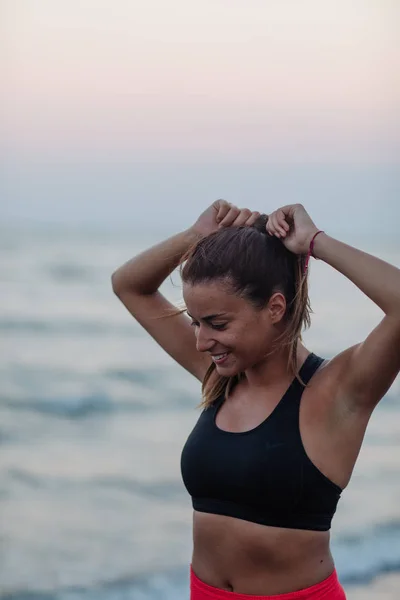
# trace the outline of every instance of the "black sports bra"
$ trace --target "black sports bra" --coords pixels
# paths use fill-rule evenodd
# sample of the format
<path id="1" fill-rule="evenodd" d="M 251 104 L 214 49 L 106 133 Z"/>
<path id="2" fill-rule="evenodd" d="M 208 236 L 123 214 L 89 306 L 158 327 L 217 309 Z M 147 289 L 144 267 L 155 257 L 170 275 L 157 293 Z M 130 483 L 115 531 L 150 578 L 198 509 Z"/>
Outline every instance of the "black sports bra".
<path id="1" fill-rule="evenodd" d="M 202 412 L 182 451 L 181 468 L 184 483 L 192 498 L 193 508 L 197 511 L 229 516 L 265 525 L 288 528 L 324 531 L 329 530 L 342 489 L 327 478 L 309 459 L 302 444 L 299 426 L 299 408 L 304 386 L 295 378 L 275 409 L 262 423 L 250 431 L 235 433 L 222 430 L 216 426 L 216 415 L 224 401 L 224 397 L 219 398 L 213 405 Z M 306 384 L 324 360 L 312 353 L 307 358 L 299 372 L 302 379 Z"/>

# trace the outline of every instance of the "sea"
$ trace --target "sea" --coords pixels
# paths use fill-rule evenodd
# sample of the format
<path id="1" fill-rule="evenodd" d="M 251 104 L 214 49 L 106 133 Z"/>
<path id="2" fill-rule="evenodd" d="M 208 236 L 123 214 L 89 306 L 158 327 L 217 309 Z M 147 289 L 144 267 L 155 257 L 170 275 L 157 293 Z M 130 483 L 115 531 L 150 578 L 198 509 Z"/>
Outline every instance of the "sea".
<path id="1" fill-rule="evenodd" d="M 111 273 L 132 256 L 175 232 L 155 233 L 84 226 L 36 225 L 25 223 L 0 228 L 0 600 L 187 600 L 192 541 L 192 509 L 180 476 L 180 452 L 199 415 L 200 383 L 174 362 L 134 320 L 112 292 Z M 343 494 L 332 527 L 332 549 L 339 576 L 346 590 L 357 584 L 367 585 L 380 574 L 400 570 L 400 383 L 398 378 L 373 414 L 351 482 Z M 382 317 L 381 311 L 346 278 L 321 261 L 313 260 L 310 269 L 310 296 L 314 313 L 311 329 L 304 333 L 304 341 L 309 349 L 327 358 L 364 339 Z M 347 233 L 343 240 L 400 267 L 400 243 L 383 235 L 357 236 Z M 162 286 L 162 291 L 174 302 L 182 301 L 179 274 L 175 272 Z"/>

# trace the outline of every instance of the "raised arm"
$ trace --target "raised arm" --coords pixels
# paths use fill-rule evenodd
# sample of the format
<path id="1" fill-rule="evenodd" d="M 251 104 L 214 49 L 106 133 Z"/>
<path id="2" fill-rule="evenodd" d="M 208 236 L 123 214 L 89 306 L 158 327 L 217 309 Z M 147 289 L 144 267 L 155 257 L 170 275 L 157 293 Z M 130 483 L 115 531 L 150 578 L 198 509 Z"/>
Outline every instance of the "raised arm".
<path id="1" fill-rule="evenodd" d="M 340 374 L 341 396 L 351 409 L 372 410 L 389 389 L 400 370 L 400 269 L 378 258 L 339 241 L 322 232 L 314 240 L 313 254 L 334 268 L 348 278 L 384 312 L 385 316 L 364 341 L 348 349 L 332 360 L 337 363 Z M 267 227 L 270 233 L 279 236 L 288 249 L 298 253 L 308 253 L 310 241 L 318 230 L 302 205 L 292 205 L 281 208 L 271 215 Z"/>
<path id="2" fill-rule="evenodd" d="M 384 312 L 384 317 L 363 342 L 349 349 L 342 358 L 345 366 L 342 383 L 343 396 L 353 407 L 371 409 L 376 405 L 389 389 L 400 370 L 400 269 L 378 258 L 332 238 L 323 233 L 315 238 L 314 255 L 323 260 L 348 278 Z"/>
<path id="3" fill-rule="evenodd" d="M 211 357 L 197 351 L 194 331 L 186 314 L 181 312 L 158 291 L 162 283 L 177 267 L 188 250 L 202 237 L 211 233 L 219 227 L 250 225 L 258 218 L 259 213 L 244 209 L 240 209 L 223 200 L 217 200 L 203 213 L 192 227 L 146 250 L 117 269 L 112 276 L 112 286 L 115 293 L 133 316 L 171 357 L 202 382 L 211 361 Z"/>

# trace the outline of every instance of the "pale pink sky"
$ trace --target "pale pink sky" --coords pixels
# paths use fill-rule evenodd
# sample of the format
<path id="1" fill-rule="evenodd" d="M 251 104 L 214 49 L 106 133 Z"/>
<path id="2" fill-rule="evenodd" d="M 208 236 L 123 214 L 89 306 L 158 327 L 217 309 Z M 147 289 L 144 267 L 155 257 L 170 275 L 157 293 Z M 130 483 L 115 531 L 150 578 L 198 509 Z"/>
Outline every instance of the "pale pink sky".
<path id="1" fill-rule="evenodd" d="M 400 21 L 400 3 L 396 0 L 125 0 L 1 0 L 1 37 L 2 105 L 0 109 L 3 152 L 18 158 L 94 158 L 119 160 L 126 155 L 147 160 L 265 160 L 283 162 L 393 162 L 400 153 L 400 103 L 398 25 Z"/>

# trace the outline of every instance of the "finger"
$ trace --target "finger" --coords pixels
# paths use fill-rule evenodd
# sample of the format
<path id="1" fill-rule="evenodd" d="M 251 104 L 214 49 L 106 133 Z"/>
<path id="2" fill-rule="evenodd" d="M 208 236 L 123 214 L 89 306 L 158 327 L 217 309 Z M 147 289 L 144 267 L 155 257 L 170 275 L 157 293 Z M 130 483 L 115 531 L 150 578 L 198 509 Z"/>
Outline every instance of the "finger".
<path id="1" fill-rule="evenodd" d="M 239 208 L 233 205 L 232 204 L 229 210 L 225 216 L 221 221 L 219 224 L 219 227 L 227 227 L 231 226 L 239 214 L 240 212 Z"/>
<path id="2" fill-rule="evenodd" d="M 266 225 L 266 229 L 269 234 L 275 236 L 280 237 L 278 220 L 277 219 L 277 211 L 274 211 L 269 215 L 268 220 Z"/>
<path id="3" fill-rule="evenodd" d="M 228 202 L 225 200 L 221 199 L 217 201 L 218 205 L 218 211 L 216 217 L 217 222 L 219 223 L 222 221 L 229 211 L 232 205 Z"/>
<path id="4" fill-rule="evenodd" d="M 286 219 L 286 215 L 282 209 L 279 209 L 276 214 L 278 223 L 281 229 L 282 229 L 286 232 L 288 232 L 290 228 L 288 223 Z"/>
<path id="5" fill-rule="evenodd" d="M 249 209 L 245 208 L 244 209 L 240 209 L 240 212 L 238 216 L 235 220 L 232 226 L 236 227 L 243 226 L 251 215 L 251 211 Z"/>
<path id="6" fill-rule="evenodd" d="M 273 235 L 274 234 L 273 231 L 272 221 L 271 218 L 273 213 L 271 213 L 268 217 L 268 219 L 266 225 L 266 230 L 269 235 Z"/>
<path id="7" fill-rule="evenodd" d="M 253 211 L 250 216 L 245 223 L 245 226 L 250 226 L 254 225 L 254 224 L 260 216 L 260 213 L 257 211 Z"/>
<path id="8" fill-rule="evenodd" d="M 286 231 L 280 224 L 279 214 L 278 216 L 279 211 L 275 211 L 271 216 L 270 218 L 271 222 L 271 227 L 272 225 L 274 235 L 279 238 L 281 237 L 285 237 L 286 235 Z"/>
<path id="9" fill-rule="evenodd" d="M 280 234 L 278 229 L 278 225 L 277 221 L 276 212 L 274 212 L 269 216 L 268 225 L 268 230 L 271 236 L 272 235 L 280 238 Z"/>

